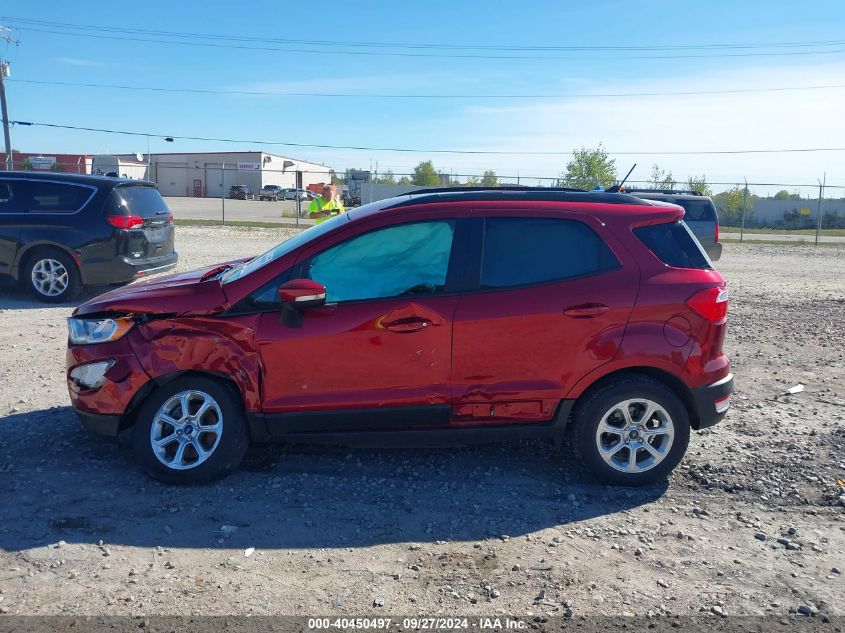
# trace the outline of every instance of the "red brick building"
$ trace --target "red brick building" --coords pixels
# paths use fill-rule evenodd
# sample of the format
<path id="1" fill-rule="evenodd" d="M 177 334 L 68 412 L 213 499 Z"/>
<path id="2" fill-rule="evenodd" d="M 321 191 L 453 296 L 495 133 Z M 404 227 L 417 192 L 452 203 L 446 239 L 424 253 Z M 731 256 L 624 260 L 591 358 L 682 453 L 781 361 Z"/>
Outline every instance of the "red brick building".
<path id="1" fill-rule="evenodd" d="M 13 160 L 12 170 L 56 171 L 72 173 L 91 173 L 93 155 L 44 153 L 13 152 L 12 156 Z M 6 164 L 6 152 L 0 152 L 2 159 L 2 165 Z"/>

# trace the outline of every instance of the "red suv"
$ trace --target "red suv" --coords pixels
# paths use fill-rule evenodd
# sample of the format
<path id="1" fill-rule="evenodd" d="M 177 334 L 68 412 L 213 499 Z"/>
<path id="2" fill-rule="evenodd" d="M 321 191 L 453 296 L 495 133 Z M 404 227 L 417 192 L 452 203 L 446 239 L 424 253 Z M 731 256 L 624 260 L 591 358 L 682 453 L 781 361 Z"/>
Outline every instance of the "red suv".
<path id="1" fill-rule="evenodd" d="M 251 442 L 284 441 L 346 442 L 376 435 L 406 443 L 435 434 L 457 441 L 572 436 L 576 454 L 588 469 L 607 483 L 642 485 L 665 477 L 682 459 L 692 430 L 714 425 L 727 411 L 734 382 L 723 348 L 727 307 L 726 284 L 683 221 L 683 209 L 619 194 L 550 189 L 447 190 L 422 191 L 356 208 L 305 231 L 257 257 L 134 284 L 102 295 L 79 307 L 70 319 L 67 376 L 72 403 L 86 428 L 110 437 L 130 427 L 137 461 L 150 476 L 171 483 L 206 481 L 236 469 Z"/>

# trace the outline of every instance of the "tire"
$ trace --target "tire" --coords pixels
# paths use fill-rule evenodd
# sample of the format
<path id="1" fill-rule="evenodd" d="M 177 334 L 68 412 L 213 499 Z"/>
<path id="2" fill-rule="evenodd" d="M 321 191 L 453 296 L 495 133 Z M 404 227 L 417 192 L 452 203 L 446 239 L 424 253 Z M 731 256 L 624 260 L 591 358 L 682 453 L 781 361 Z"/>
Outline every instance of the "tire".
<path id="1" fill-rule="evenodd" d="M 574 412 L 573 445 L 575 455 L 582 465 L 598 479 L 609 484 L 625 486 L 638 486 L 651 484 L 663 480 L 678 464 L 684 456 L 689 442 L 690 430 L 689 414 L 684 404 L 671 388 L 664 383 L 647 376 L 630 376 L 617 379 L 588 394 L 584 401 L 577 404 Z M 648 408 L 654 411 L 646 418 Z M 599 424 L 605 432 L 599 433 Z M 626 420 L 625 409 L 629 412 Z"/>
<path id="2" fill-rule="evenodd" d="M 237 469 L 249 446 L 249 438 L 245 416 L 239 395 L 233 387 L 220 381 L 202 376 L 186 376 L 172 381 L 153 392 L 143 403 L 138 413 L 133 431 L 133 448 L 137 464 L 152 478 L 168 484 L 188 484 L 209 482 L 220 478 Z M 197 416 L 204 405 L 210 404 L 200 419 L 192 418 L 186 419 L 182 412 L 182 395 L 188 398 L 188 410 L 192 416 Z M 162 413 L 168 414 L 179 425 L 169 424 L 162 420 Z M 153 439 L 163 440 L 156 451 L 153 446 Z M 202 432 L 200 425 L 215 429 Z M 203 458 L 197 446 L 206 454 Z"/>
<path id="3" fill-rule="evenodd" d="M 50 303 L 61 303 L 70 301 L 76 298 L 82 290 L 82 283 L 78 267 L 72 257 L 62 250 L 55 248 L 38 249 L 28 256 L 21 278 L 21 282 L 32 295 L 42 301 Z"/>

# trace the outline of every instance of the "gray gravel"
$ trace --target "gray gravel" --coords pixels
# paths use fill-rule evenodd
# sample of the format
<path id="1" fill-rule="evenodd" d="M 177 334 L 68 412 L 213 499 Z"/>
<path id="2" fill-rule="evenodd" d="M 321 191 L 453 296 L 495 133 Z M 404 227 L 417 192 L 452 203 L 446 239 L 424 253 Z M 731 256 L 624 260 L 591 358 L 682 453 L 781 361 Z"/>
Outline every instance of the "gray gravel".
<path id="1" fill-rule="evenodd" d="M 241 472 L 214 485 L 180 488 L 162 486 L 144 477 L 133 465 L 129 448 L 87 436 L 69 411 L 64 376 L 65 320 L 73 306 L 46 307 L 10 290 L 0 291 L 0 438 L 0 607 L 11 614 L 228 614 L 499 613 L 574 616 L 594 614 L 843 614 L 845 535 L 845 379 L 845 248 L 727 244 L 719 267 L 728 278 L 732 294 L 728 347 L 738 379 L 734 405 L 725 422 L 692 438 L 687 458 L 666 483 L 646 489 L 622 490 L 596 485 L 572 465 L 569 453 L 538 442 L 435 450 L 371 450 L 290 446 L 252 449 Z M 179 227 L 180 270 L 263 251 L 289 234 L 290 230 Z M 801 394 L 784 395 L 797 382 L 807 386 Z"/>

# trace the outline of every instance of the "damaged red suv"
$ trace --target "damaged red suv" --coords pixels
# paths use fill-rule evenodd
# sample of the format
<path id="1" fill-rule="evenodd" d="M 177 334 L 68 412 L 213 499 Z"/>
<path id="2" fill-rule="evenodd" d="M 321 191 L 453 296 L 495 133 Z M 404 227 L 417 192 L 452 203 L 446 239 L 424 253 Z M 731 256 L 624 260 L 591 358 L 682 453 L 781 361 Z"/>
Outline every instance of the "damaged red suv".
<path id="1" fill-rule="evenodd" d="M 105 294 L 79 307 L 70 319 L 67 376 L 72 404 L 87 429 L 107 437 L 130 431 L 138 463 L 151 477 L 173 483 L 208 481 L 236 469 L 251 442 L 284 441 L 347 442 L 375 437 L 409 443 L 436 435 L 457 442 L 571 435 L 577 457 L 602 481 L 626 485 L 646 484 L 664 477 L 683 459 L 691 431 L 719 422 L 729 407 L 733 378 L 723 348 L 728 298 L 724 281 L 683 221 L 683 209 L 618 193 L 506 188 L 493 190 L 427 190 L 354 209 L 307 230 L 258 257 L 137 283 Z"/>

